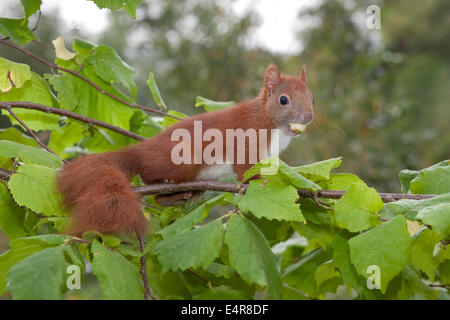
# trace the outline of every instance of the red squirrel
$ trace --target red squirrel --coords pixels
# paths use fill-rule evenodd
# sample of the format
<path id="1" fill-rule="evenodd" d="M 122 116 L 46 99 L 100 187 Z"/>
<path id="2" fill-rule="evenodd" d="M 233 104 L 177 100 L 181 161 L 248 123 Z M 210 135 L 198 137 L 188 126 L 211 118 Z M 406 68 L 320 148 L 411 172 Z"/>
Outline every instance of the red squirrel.
<path id="1" fill-rule="evenodd" d="M 136 232 L 141 235 L 147 231 L 148 224 L 143 212 L 140 196 L 134 192 L 130 180 L 132 176 L 138 174 L 146 184 L 169 182 L 175 183 L 196 180 L 213 180 L 227 174 L 236 173 L 240 182 L 244 174 L 252 165 L 247 157 L 245 163 L 223 164 L 175 164 L 171 158 L 172 150 L 178 142 L 171 139 L 173 131 L 180 128 L 185 129 L 194 134 L 194 121 L 201 121 L 203 130 L 214 128 L 220 130 L 225 137 L 225 129 L 267 129 L 279 129 L 279 148 L 281 152 L 296 133 L 292 128 L 296 126 L 304 126 L 313 120 L 313 96 L 306 85 L 306 71 L 304 65 L 298 77 L 281 74 L 275 65 L 271 63 L 266 70 L 264 77 L 264 84 L 258 96 L 253 99 L 222 110 L 204 113 L 182 120 L 153 137 L 117 151 L 87 155 L 73 161 L 63 167 L 59 172 L 57 180 L 58 187 L 63 196 L 62 203 L 71 210 L 68 234 L 80 236 L 87 230 L 96 230 L 102 233 L 129 234 Z M 245 146 L 247 154 L 249 146 L 246 140 Z M 258 161 L 262 160 L 258 152 Z M 203 143 L 202 150 L 206 147 Z"/>

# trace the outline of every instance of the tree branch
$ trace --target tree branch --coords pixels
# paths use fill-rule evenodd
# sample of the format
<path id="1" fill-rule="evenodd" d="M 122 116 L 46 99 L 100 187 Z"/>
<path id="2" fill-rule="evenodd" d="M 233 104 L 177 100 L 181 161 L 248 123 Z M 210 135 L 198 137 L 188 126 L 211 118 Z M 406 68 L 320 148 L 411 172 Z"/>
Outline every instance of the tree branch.
<path id="1" fill-rule="evenodd" d="M 33 138 L 42 148 L 51 153 L 56 154 L 56 153 L 43 143 L 42 142 L 39 138 L 23 121 L 12 111 L 10 106 L 8 106 L 6 110 L 10 113 L 12 117 L 14 117 L 19 123 Z M 68 163 L 67 160 L 63 159 L 63 161 L 66 165 Z"/>
<path id="2" fill-rule="evenodd" d="M 139 135 L 132 132 L 110 124 L 106 122 L 91 118 L 75 113 L 62 109 L 52 107 L 44 105 L 34 103 L 21 101 L 8 101 L 6 102 L 0 102 L 0 109 L 17 108 L 29 109 L 42 111 L 48 113 L 56 114 L 77 120 L 82 122 L 101 127 L 108 129 L 115 132 L 129 137 L 142 142 L 145 138 Z"/>
<path id="3" fill-rule="evenodd" d="M 107 91 L 103 89 L 93 82 L 79 73 L 75 71 L 65 68 L 49 62 L 44 59 L 25 49 L 12 43 L 7 41 L 4 39 L 0 39 L 0 43 L 8 46 L 22 52 L 30 57 L 43 64 L 51 68 L 57 69 L 64 72 L 71 74 L 79 78 L 87 83 L 93 87 L 101 93 L 108 96 L 113 99 L 121 103 L 130 107 L 140 109 L 149 112 L 170 117 L 176 119 L 181 119 L 179 118 L 159 110 L 140 105 L 128 102 L 119 97 L 114 95 Z"/>
<path id="4" fill-rule="evenodd" d="M 248 186 L 247 184 L 242 184 L 226 183 L 214 181 L 193 181 L 191 182 L 184 182 L 176 184 L 166 183 L 149 185 L 135 188 L 134 191 L 141 195 L 160 194 L 166 194 L 187 191 L 195 191 L 212 190 L 217 191 L 238 193 L 247 190 Z M 437 195 L 423 195 L 411 194 L 389 193 L 379 193 L 379 194 L 384 203 L 396 201 L 400 199 L 410 199 L 419 200 L 432 198 Z M 317 190 L 317 197 L 333 199 L 339 199 L 344 195 L 345 191 L 343 190 Z M 299 197 L 315 199 L 315 193 L 308 190 L 298 190 Z"/>

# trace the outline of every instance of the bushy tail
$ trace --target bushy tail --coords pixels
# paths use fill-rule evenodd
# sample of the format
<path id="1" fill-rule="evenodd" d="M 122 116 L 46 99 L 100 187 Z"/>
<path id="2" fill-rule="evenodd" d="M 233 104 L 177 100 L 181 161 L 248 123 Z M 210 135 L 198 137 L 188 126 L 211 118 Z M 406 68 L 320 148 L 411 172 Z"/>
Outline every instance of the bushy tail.
<path id="1" fill-rule="evenodd" d="M 141 235 L 146 231 L 147 223 L 142 211 L 142 204 L 139 195 L 133 192 L 130 181 L 131 173 L 128 168 L 133 165 L 128 162 L 133 160 L 133 156 L 121 151 L 84 156 L 64 166 L 59 173 L 57 181 L 58 188 L 63 195 L 63 203 L 71 212 L 67 233 L 80 237 L 86 230 L 96 230 L 102 233 L 123 233 L 130 234 L 137 232 Z"/>

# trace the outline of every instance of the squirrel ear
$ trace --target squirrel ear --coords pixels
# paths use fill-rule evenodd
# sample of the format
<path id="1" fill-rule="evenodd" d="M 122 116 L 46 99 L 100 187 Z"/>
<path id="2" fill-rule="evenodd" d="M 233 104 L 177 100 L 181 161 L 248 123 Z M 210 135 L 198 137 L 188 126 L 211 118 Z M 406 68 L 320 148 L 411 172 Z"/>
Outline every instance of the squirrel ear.
<path id="1" fill-rule="evenodd" d="M 278 69 L 274 64 L 270 64 L 267 68 L 265 73 L 264 80 L 264 85 L 270 96 L 273 94 L 273 91 L 276 86 L 278 86 L 281 81 L 280 76 L 280 74 Z"/>
<path id="2" fill-rule="evenodd" d="M 304 65 L 303 64 L 301 72 L 299 76 L 299 80 L 304 83 L 306 83 L 306 66 Z"/>

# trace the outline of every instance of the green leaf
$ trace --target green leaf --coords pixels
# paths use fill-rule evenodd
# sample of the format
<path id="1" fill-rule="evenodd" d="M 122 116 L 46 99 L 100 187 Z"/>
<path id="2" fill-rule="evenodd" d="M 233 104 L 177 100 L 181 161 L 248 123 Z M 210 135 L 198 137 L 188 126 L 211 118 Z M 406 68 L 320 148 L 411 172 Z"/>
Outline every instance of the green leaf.
<path id="1" fill-rule="evenodd" d="M 440 239 L 439 235 L 435 232 L 427 228 L 423 231 L 416 237 L 412 240 L 411 249 L 411 255 L 410 260 L 411 264 L 426 273 L 430 280 L 434 281 L 435 275 L 436 270 L 440 263 L 433 255 L 434 250 L 437 243 L 439 243 Z"/>
<path id="2" fill-rule="evenodd" d="M 299 223 L 295 224 L 295 228 L 300 235 L 306 237 L 310 243 L 318 243 L 324 250 L 332 243 L 335 236 L 335 233 L 329 225 L 321 224 L 323 225 L 317 225 L 309 223 L 305 224 Z"/>
<path id="3" fill-rule="evenodd" d="M 219 110 L 235 105 L 235 101 L 220 102 L 211 100 L 197 95 L 195 103 L 195 107 L 204 107 L 205 111 L 207 112 Z"/>
<path id="4" fill-rule="evenodd" d="M 300 260 L 292 265 L 286 268 L 283 277 L 285 283 L 307 294 L 312 298 L 316 298 L 318 294 L 318 288 L 316 284 L 315 275 L 316 270 L 326 261 L 329 260 L 329 254 L 321 249 L 315 249 L 317 250 L 310 251 L 305 254 L 301 256 Z"/>
<path id="5" fill-rule="evenodd" d="M 31 79 L 31 75 L 30 66 L 25 64 L 17 63 L 8 60 L 0 57 L 0 89 L 2 93 L 0 96 L 4 102 L 8 100 L 3 100 L 3 93 L 9 92 L 13 88 L 19 88 L 23 86 L 27 81 Z M 0 33 L 1 31 L 1 17 L 0 19 Z"/>
<path id="6" fill-rule="evenodd" d="M 413 194 L 441 194 L 450 192 L 450 161 L 448 160 L 442 162 L 425 169 L 421 170 L 418 174 L 410 183 L 410 189 Z"/>
<path id="7" fill-rule="evenodd" d="M 266 299 L 279 299 L 281 294 L 282 282 L 275 257 L 262 233 L 250 221 L 235 214 L 230 219 L 227 224 L 227 228 L 225 236 L 225 242 L 228 247 L 230 264 L 241 276 L 243 280 L 250 284 L 254 283 L 260 286 L 268 287 Z"/>
<path id="8" fill-rule="evenodd" d="M 352 232 L 359 232 L 370 228 L 380 223 L 377 215 L 383 207 L 383 202 L 375 189 L 367 187 L 366 185 L 360 184 L 353 184 L 348 188 L 346 192 L 338 201 L 335 206 L 335 216 L 337 224 L 341 227 L 347 229 Z"/>
<path id="9" fill-rule="evenodd" d="M 17 204 L 28 207 L 35 212 L 43 214 L 47 216 L 57 216 L 68 215 L 60 206 L 60 195 L 56 188 L 56 170 L 41 165 L 27 164 L 19 167 L 16 173 L 12 175 L 9 181 L 9 187 Z"/>
<path id="10" fill-rule="evenodd" d="M 356 184 L 366 185 L 359 177 L 353 174 L 345 173 L 340 173 L 336 174 L 330 174 L 330 180 L 320 185 L 325 189 L 334 190 L 347 190 L 351 185 Z"/>
<path id="11" fill-rule="evenodd" d="M 10 158 L 14 158 L 18 157 L 26 163 L 38 164 L 54 168 L 60 167 L 62 163 L 61 158 L 57 155 L 49 152 L 45 150 L 30 146 L 17 143 L 12 141 L 6 140 L 0 140 L 0 156 Z"/>
<path id="12" fill-rule="evenodd" d="M 36 103 L 53 107 L 58 107 L 58 103 L 53 95 L 47 82 L 34 72 L 31 72 L 31 81 L 27 81 L 19 88 L 15 87 L 5 94 L 0 95 L 0 101 L 23 101 Z M 37 110 L 32 110 L 20 108 L 14 108 L 13 111 L 22 121 L 26 123 L 29 128 L 34 131 L 47 130 L 59 130 L 59 116 L 54 114 L 50 114 Z M 7 114 L 13 124 L 18 125 L 18 122 L 11 115 Z"/>
<path id="13" fill-rule="evenodd" d="M 156 257 L 151 255 L 146 255 L 146 261 L 147 273 L 150 287 L 152 291 L 158 298 L 163 299 L 171 300 L 178 299 L 193 299 L 183 280 L 182 272 L 178 271 L 174 272 L 169 271 L 164 273 L 162 272 L 162 268 L 158 261 Z"/>
<path id="14" fill-rule="evenodd" d="M 407 194 L 410 190 L 410 182 L 415 178 L 416 178 L 419 173 L 419 171 L 405 169 L 399 172 L 399 179 L 401 184 L 402 192 L 403 193 Z"/>
<path id="15" fill-rule="evenodd" d="M 446 193 L 432 198 L 420 200 L 406 199 L 402 199 L 395 202 L 386 203 L 379 215 L 384 218 L 391 218 L 397 215 L 404 215 L 407 219 L 411 220 L 415 220 L 418 212 L 427 207 L 432 206 L 443 203 L 450 203 L 450 193 Z"/>
<path id="16" fill-rule="evenodd" d="M 333 249 L 333 265 L 338 268 L 345 283 L 352 287 L 360 295 L 369 299 L 373 298 L 374 290 L 370 290 L 367 288 L 366 279 L 362 276 L 358 274 L 355 268 L 352 264 L 350 258 L 350 251 L 348 243 L 348 240 L 341 236 L 336 236 L 334 241 L 332 245 Z"/>
<path id="17" fill-rule="evenodd" d="M 443 239 L 447 239 L 450 234 L 450 203 L 442 203 L 436 205 L 430 206 L 423 209 L 417 214 L 416 218 L 426 225 L 430 225 Z"/>
<path id="18" fill-rule="evenodd" d="M 167 116 L 166 115 L 160 123 L 159 123 L 163 129 L 167 128 L 171 126 L 180 121 L 179 119 L 175 119 L 171 117 Z M 188 116 L 178 111 L 170 110 L 167 113 L 171 115 L 175 116 L 181 119 L 184 119 Z"/>
<path id="19" fill-rule="evenodd" d="M 28 235 L 28 233 L 24 227 L 25 209 L 20 207 L 14 202 L 6 188 L 4 186 L 0 186 L 0 228 L 10 240 Z"/>
<path id="20" fill-rule="evenodd" d="M 245 194 L 238 199 L 237 202 L 239 209 L 246 213 L 250 212 L 255 216 L 259 218 L 265 217 L 270 220 L 277 219 L 275 220 L 296 221 L 300 222 L 305 221 L 298 204 L 295 203 L 299 198 L 297 191 L 293 186 L 287 185 L 275 179 L 270 179 L 267 184 L 262 181 L 264 180 L 254 180 L 250 181 L 249 186 Z"/>
<path id="21" fill-rule="evenodd" d="M 211 208 L 217 205 L 228 205 L 232 194 L 227 193 L 223 193 L 210 199 L 204 203 L 199 206 L 188 214 L 181 218 L 177 220 L 173 223 L 157 232 L 162 235 L 164 239 L 166 239 L 175 235 L 181 234 L 191 230 L 193 226 L 199 223 L 208 215 Z"/>
<path id="22" fill-rule="evenodd" d="M 350 254 L 351 260 L 359 274 L 366 278 L 370 276 L 367 272 L 368 267 L 374 265 L 380 267 L 381 283 L 381 292 L 385 294 L 388 283 L 399 273 L 405 268 L 410 256 L 410 252 L 411 238 L 407 230 L 406 221 L 401 215 L 349 240 Z"/>
<path id="23" fill-rule="evenodd" d="M 95 48 L 95 45 L 88 42 L 87 41 L 75 38 L 73 41 L 72 45 L 73 51 L 74 49 L 77 53 L 78 54 L 85 58 L 88 57 Z"/>
<path id="24" fill-rule="evenodd" d="M 65 235 L 47 234 L 49 235 L 44 235 L 21 238 L 17 238 L 11 241 L 10 242 L 10 249 L 1 255 L 0 256 L 0 294 L 4 293 L 9 272 L 12 266 L 13 266 L 20 261 L 34 253 L 49 247 L 60 245 L 69 237 Z"/>
<path id="25" fill-rule="evenodd" d="M 174 270 L 179 269 L 183 271 L 189 268 L 199 268 L 207 269 L 210 264 L 219 256 L 223 238 L 223 229 L 221 220 L 209 223 L 197 229 L 177 235 L 161 241 L 154 248 L 152 253 L 157 256 L 161 264 L 163 273 L 168 270 Z"/>
<path id="26" fill-rule="evenodd" d="M 317 181 L 322 180 L 329 180 L 330 176 L 331 170 L 340 166 L 342 162 L 342 157 L 333 158 L 326 160 L 321 161 L 306 165 L 295 167 L 292 169 L 310 179 Z"/>
<path id="27" fill-rule="evenodd" d="M 335 269 L 331 260 L 329 260 L 318 267 L 315 272 L 315 278 L 317 286 L 317 288 L 321 288 L 319 287 L 328 280 L 332 279 L 333 278 L 340 277 L 340 272 Z"/>
<path id="28" fill-rule="evenodd" d="M 61 75 L 51 75 L 47 74 L 46 76 L 50 83 L 58 93 L 58 98 L 61 108 L 93 118 L 104 121 L 128 130 L 130 125 L 130 119 L 134 112 L 131 108 L 112 98 L 103 94 L 84 81 L 68 73 Z M 92 65 L 88 64 L 82 68 L 81 74 L 96 84 L 102 89 L 121 98 L 126 101 L 132 101 L 123 95 L 110 84 L 106 82 L 97 76 L 94 71 Z M 76 63 L 70 60 L 66 61 L 57 60 L 59 64 L 68 68 L 76 70 L 80 68 Z"/>
<path id="29" fill-rule="evenodd" d="M 58 247 L 48 248 L 33 254 L 22 260 L 11 268 L 9 275 L 9 279 L 7 289 L 11 291 L 13 299 L 19 300 L 28 299 L 38 299 L 51 300 L 61 299 L 61 286 L 65 284 L 65 280 L 66 270 L 69 265 L 64 256 L 65 252 L 71 249 L 71 247 L 64 247 L 60 246 Z"/>
<path id="30" fill-rule="evenodd" d="M 254 176 L 259 174 L 263 177 L 272 178 L 277 175 L 287 183 L 293 186 L 298 189 L 306 189 L 314 191 L 321 189 L 321 187 L 312 181 L 304 177 L 284 162 L 281 160 L 274 158 L 266 158 L 256 164 L 244 173 L 243 181 L 246 181 Z M 273 166 L 273 160 L 278 164 L 277 172 L 270 174 L 264 174 L 268 171 L 272 171 L 271 167 Z"/>
<path id="31" fill-rule="evenodd" d="M 167 107 L 162 97 L 158 87 L 153 73 L 150 73 L 147 82 L 147 84 L 151 92 L 153 99 L 157 105 L 158 107 L 162 107 L 163 109 L 167 109 Z"/>
<path id="32" fill-rule="evenodd" d="M 115 251 L 110 250 L 101 244 L 96 240 L 92 241 L 91 251 L 93 256 L 92 269 L 99 282 L 103 296 L 108 299 L 121 300 L 130 300 L 143 299 L 144 293 L 144 288 L 142 282 L 142 278 L 137 267 L 121 255 Z"/>
<path id="33" fill-rule="evenodd" d="M 40 9 L 42 2 L 42 0 L 21 0 L 22 5 L 24 9 L 25 14 L 25 18 L 28 18 Z"/>
<path id="34" fill-rule="evenodd" d="M 35 35 L 29 30 L 28 25 L 28 19 L 24 18 L 25 19 L 20 19 L 0 18 L 0 34 L 10 38 L 13 42 L 18 44 L 22 46 L 33 40 L 37 39 Z"/>
<path id="35" fill-rule="evenodd" d="M 133 18 L 137 17 L 136 16 L 136 10 L 139 5 L 143 0 L 88 0 L 94 2 L 97 6 L 97 7 L 101 9 L 103 8 L 107 8 L 111 10 L 117 10 L 121 8 L 122 8 Z"/>
<path id="36" fill-rule="evenodd" d="M 72 147 L 76 143 L 81 141 L 84 136 L 86 129 L 85 125 L 79 123 L 74 121 L 68 121 L 66 125 L 60 129 L 60 131 L 51 131 L 48 147 L 56 153 L 62 155 L 65 153 L 66 149 Z"/>
<path id="37" fill-rule="evenodd" d="M 110 83 L 119 82 L 121 83 L 130 90 L 132 96 L 136 98 L 137 88 L 133 78 L 135 71 L 122 60 L 114 49 L 105 45 L 100 45 L 86 58 L 85 62 L 91 64 L 95 73 L 106 82 Z"/>

